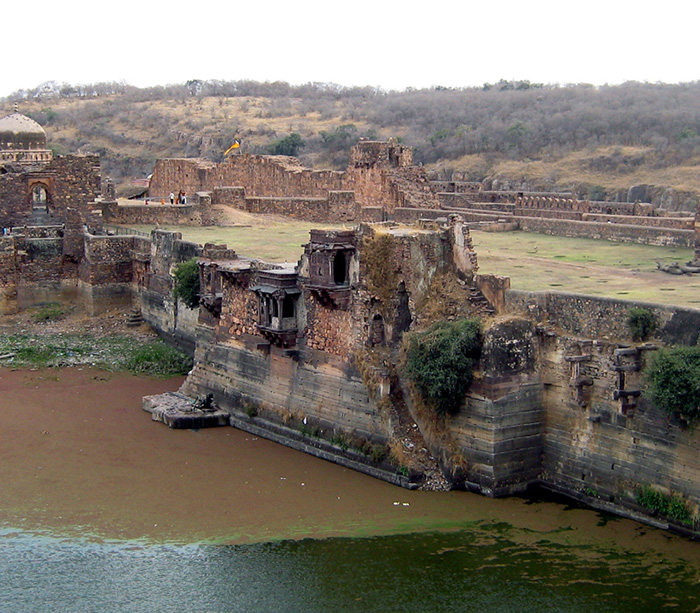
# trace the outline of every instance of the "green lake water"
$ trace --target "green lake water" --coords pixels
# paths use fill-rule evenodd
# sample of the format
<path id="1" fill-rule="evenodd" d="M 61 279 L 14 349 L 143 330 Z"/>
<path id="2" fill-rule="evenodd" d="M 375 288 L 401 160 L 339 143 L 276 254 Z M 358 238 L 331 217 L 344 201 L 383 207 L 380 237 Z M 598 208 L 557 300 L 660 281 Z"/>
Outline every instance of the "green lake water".
<path id="1" fill-rule="evenodd" d="M 5 611 L 511 611 L 621 611 L 700 610 L 697 565 L 679 555 L 628 551 L 616 545 L 562 545 L 560 533 L 554 541 L 543 535 L 528 535 L 506 523 L 482 522 L 454 532 L 413 534 L 362 538 L 337 538 L 228 546 L 206 545 L 150 545 L 139 543 L 103 543 L 43 536 L 5 529 L 0 538 L 0 575 L 3 579 L 0 610 Z"/>

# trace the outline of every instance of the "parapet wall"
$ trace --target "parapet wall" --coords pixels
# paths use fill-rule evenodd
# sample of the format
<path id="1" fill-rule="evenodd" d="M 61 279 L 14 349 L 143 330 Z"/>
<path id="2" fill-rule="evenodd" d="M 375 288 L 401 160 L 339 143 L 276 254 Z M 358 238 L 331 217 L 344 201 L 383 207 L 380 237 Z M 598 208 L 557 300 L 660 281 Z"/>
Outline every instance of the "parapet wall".
<path id="1" fill-rule="evenodd" d="M 695 234 L 693 230 L 615 223 L 608 223 L 589 221 L 579 221 L 530 217 L 514 217 L 522 231 L 548 234 L 558 236 L 576 237 L 665 246 L 693 247 L 695 243 Z"/>
<path id="2" fill-rule="evenodd" d="M 232 156 L 222 163 L 214 163 L 197 159 L 167 159 L 157 160 L 149 188 L 149 194 L 153 199 L 167 198 L 171 192 L 176 194 L 181 190 L 185 191 L 189 196 L 197 192 L 214 190 L 221 187 L 245 187 L 249 196 L 270 197 L 295 197 L 326 198 L 328 191 L 342 190 L 342 173 L 334 171 L 315 171 L 302 167 L 296 159 L 283 156 L 246 155 Z"/>
<path id="3" fill-rule="evenodd" d="M 637 306 L 650 310 L 658 320 L 657 336 L 663 343 L 672 344 L 697 345 L 700 332 L 700 310 L 677 306 L 625 301 L 610 298 L 551 291 L 547 292 L 530 292 L 509 289 L 505 293 L 505 308 L 508 313 L 526 313 L 539 324 L 552 326 L 560 329 L 568 335 L 622 342 L 632 342 L 627 324 L 627 318 L 630 308 Z"/>
<path id="4" fill-rule="evenodd" d="M 148 204 L 141 202 L 119 203 L 115 201 L 103 201 L 100 205 L 104 222 L 109 224 L 136 225 L 174 224 L 179 225 L 206 225 L 210 223 L 208 207 L 197 204 L 179 205 L 163 204 L 159 201 L 152 201 Z"/>

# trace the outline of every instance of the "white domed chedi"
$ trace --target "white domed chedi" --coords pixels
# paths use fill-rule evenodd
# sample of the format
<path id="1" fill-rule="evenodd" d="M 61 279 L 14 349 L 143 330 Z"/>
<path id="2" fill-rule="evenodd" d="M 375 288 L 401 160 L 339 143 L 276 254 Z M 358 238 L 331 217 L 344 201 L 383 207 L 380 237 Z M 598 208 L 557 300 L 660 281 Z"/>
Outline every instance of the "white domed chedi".
<path id="1" fill-rule="evenodd" d="M 5 162 L 24 164 L 33 164 L 50 162 L 52 158 L 52 152 L 47 147 L 47 138 L 44 129 L 36 122 L 30 118 L 16 111 L 0 119 L 0 163 Z"/>

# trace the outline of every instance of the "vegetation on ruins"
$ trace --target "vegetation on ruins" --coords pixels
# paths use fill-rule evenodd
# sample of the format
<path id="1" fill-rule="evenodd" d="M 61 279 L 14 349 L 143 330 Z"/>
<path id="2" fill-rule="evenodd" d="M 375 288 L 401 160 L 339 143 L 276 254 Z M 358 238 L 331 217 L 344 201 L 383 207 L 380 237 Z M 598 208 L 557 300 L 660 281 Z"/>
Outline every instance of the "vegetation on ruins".
<path id="1" fill-rule="evenodd" d="M 156 341 L 133 348 L 123 359 L 121 365 L 124 369 L 135 374 L 158 376 L 185 375 L 191 370 L 193 363 L 191 358 L 169 345 L 161 341 Z"/>
<path id="2" fill-rule="evenodd" d="M 426 331 L 406 335 L 407 345 L 404 373 L 416 386 L 426 400 L 434 406 L 438 414 L 453 414 L 458 411 L 464 396 L 473 378 L 473 367 L 480 354 L 482 342 L 481 326 L 478 319 L 461 319 L 454 321 L 443 321 L 435 323 Z"/>
<path id="3" fill-rule="evenodd" d="M 32 315 L 34 321 L 43 322 L 55 321 L 61 319 L 66 313 L 66 308 L 58 303 L 52 302 L 39 306 Z"/>
<path id="4" fill-rule="evenodd" d="M 638 342 L 647 340 L 655 331 L 657 327 L 657 321 L 653 312 L 646 308 L 632 307 L 628 313 L 627 323 L 633 340 Z"/>
<path id="5" fill-rule="evenodd" d="M 635 491 L 635 499 L 638 504 L 651 512 L 689 525 L 693 524 L 691 513 L 687 501 L 678 495 L 673 495 L 664 493 L 650 486 L 638 486 Z"/>
<path id="6" fill-rule="evenodd" d="M 159 157 L 201 157 L 218 162 L 236 137 L 245 153 L 265 153 L 271 142 L 295 133 L 306 143 L 301 161 L 308 166 L 342 168 L 347 162 L 347 151 L 360 137 L 385 139 L 396 135 L 415 149 L 415 158 L 441 179 L 479 180 L 494 177 L 546 187 L 574 188 L 582 195 L 601 199 L 616 189 L 645 184 L 700 191 L 697 168 L 700 160 L 700 82 L 673 84 L 628 82 L 622 85 L 596 87 L 585 84 L 560 86 L 502 80 L 482 87 L 413 89 L 387 92 L 373 87 L 346 87 L 325 83 L 312 83 L 296 86 L 281 82 L 194 80 L 184 84 L 140 89 L 120 83 L 100 83 L 76 86 L 51 82 L 14 93 L 0 102 L 0 110 L 11 113 L 13 103 L 47 129 L 50 146 L 63 151 L 88 151 L 100 153 L 105 174 L 111 176 L 124 192 L 128 177 L 146 178 Z"/>
<path id="7" fill-rule="evenodd" d="M 181 300 L 184 304 L 190 308 L 196 308 L 199 306 L 200 290 L 200 285 L 199 268 L 196 257 L 185 262 L 179 263 L 175 268 L 173 273 L 175 278 L 174 293 L 175 297 Z"/>
<path id="8" fill-rule="evenodd" d="M 80 365 L 89 365 L 113 371 L 127 371 L 141 375 L 165 377 L 186 374 L 192 367 L 192 359 L 159 339 L 146 342 L 136 337 L 115 335 L 98 337 L 90 334 L 58 333 L 45 334 L 39 336 L 34 334 L 9 334 L 0 337 L 0 364 L 5 366 L 24 367 L 56 367 Z"/>
<path id="9" fill-rule="evenodd" d="M 386 310 L 389 306 L 396 290 L 398 279 L 395 263 L 395 246 L 393 237 L 389 234 L 377 233 L 371 236 L 367 236 L 363 238 L 361 246 L 363 273 L 369 293 L 380 302 L 380 307 Z"/>
<path id="10" fill-rule="evenodd" d="M 690 424 L 695 423 L 700 415 L 700 346 L 678 346 L 663 348 L 658 350 L 645 370 L 645 376 L 654 404 L 669 414 L 681 417 Z"/>

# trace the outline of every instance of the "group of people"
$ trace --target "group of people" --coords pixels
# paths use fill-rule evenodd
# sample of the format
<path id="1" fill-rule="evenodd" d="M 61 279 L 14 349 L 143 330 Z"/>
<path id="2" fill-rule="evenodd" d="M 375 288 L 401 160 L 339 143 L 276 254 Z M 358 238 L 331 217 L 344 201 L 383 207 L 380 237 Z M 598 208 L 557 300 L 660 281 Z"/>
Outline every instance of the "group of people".
<path id="1" fill-rule="evenodd" d="M 172 204 L 186 204 L 186 196 L 185 192 L 181 190 L 178 194 L 176 199 L 174 192 L 171 192 L 169 196 L 171 205 Z"/>
<path id="2" fill-rule="evenodd" d="M 11 227 L 3 227 L 2 230 L 2 236 L 6 236 L 11 235 Z"/>
<path id="3" fill-rule="evenodd" d="M 187 204 L 187 200 L 185 192 L 181 190 L 176 197 L 172 191 L 169 195 L 170 204 L 172 205 L 174 204 L 183 205 Z M 149 205 L 151 202 L 150 198 L 145 198 L 145 204 Z M 165 205 L 167 203 L 164 197 L 159 204 Z"/>

